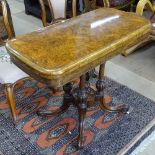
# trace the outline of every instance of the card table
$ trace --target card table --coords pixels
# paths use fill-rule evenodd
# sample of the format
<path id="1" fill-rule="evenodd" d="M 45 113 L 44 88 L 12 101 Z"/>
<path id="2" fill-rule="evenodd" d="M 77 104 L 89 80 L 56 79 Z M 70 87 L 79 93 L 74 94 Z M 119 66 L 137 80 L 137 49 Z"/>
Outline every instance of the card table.
<path id="1" fill-rule="evenodd" d="M 44 83 L 53 88 L 55 88 L 63 86 L 64 92 L 64 96 L 63 103 L 59 110 L 53 112 L 52 114 L 62 114 L 72 103 L 78 108 L 79 116 L 79 125 L 78 148 L 82 148 L 84 144 L 83 131 L 84 123 L 83 125 L 84 119 L 88 105 L 87 104 L 88 95 L 86 81 L 86 73 L 100 64 L 99 75 L 96 85 L 97 90 L 94 94 L 95 98 L 95 102 L 99 102 L 101 108 L 111 111 L 120 112 L 125 112 L 128 110 L 128 106 L 122 105 L 111 107 L 104 104 L 104 66 L 106 61 L 119 54 L 123 51 L 131 48 L 149 37 L 152 32 L 152 26 L 149 20 L 134 13 L 129 13 L 110 8 L 101 8 L 68 20 L 62 23 L 58 23 L 24 35 L 19 36 L 7 43 L 6 47 L 13 63 L 15 64 L 25 72 L 35 79 Z M 78 88 L 73 91 L 71 81 L 80 76 L 80 83 Z M 41 115 L 45 114 L 47 115 L 51 115 L 51 111 L 39 111 L 38 114 Z"/>

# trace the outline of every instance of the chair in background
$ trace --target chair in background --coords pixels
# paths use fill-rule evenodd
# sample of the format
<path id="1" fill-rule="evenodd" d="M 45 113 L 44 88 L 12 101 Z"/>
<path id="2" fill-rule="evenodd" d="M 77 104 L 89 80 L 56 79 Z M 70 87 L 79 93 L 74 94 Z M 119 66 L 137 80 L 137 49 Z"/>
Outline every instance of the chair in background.
<path id="1" fill-rule="evenodd" d="M 154 14 L 155 12 L 155 4 L 153 4 L 153 0 L 139 0 L 139 1 L 136 8 L 136 13 L 142 15 L 143 15 L 144 10 L 145 8 L 149 10 Z"/>
<path id="2" fill-rule="evenodd" d="M 47 21 L 46 8 L 48 7 L 50 9 L 50 13 L 52 18 L 52 22 L 50 24 L 56 23 L 56 22 L 60 22 L 67 19 L 67 16 L 74 17 L 76 16 L 76 0 L 72 0 L 72 15 L 70 16 L 71 15 L 66 13 L 68 13 L 67 10 L 67 0 L 39 0 L 41 8 L 42 16 L 42 22 L 44 27 L 45 25 L 45 27 L 49 25 L 49 24 Z"/>
<path id="3" fill-rule="evenodd" d="M 152 12 L 153 14 L 154 15 L 150 18 L 152 18 L 155 14 L 155 4 L 153 4 L 153 0 L 139 0 L 136 7 L 136 13 L 142 16 L 144 12 L 144 10 L 148 10 Z M 122 55 L 127 56 L 133 52 L 137 50 L 135 49 L 137 49 L 143 46 L 149 42 L 154 41 L 155 41 L 155 36 L 154 38 L 155 30 L 155 24 L 153 20 L 151 19 L 150 20 L 151 24 L 152 22 L 152 34 L 154 34 L 149 36 L 151 37 L 144 39 L 146 40 L 141 41 L 140 43 L 128 50 L 123 52 Z"/>
<path id="4" fill-rule="evenodd" d="M 32 15 L 38 18 L 41 18 L 41 9 L 40 7 L 39 0 L 24 0 L 25 12 L 27 15 Z M 68 16 L 72 15 L 72 0 L 67 0 L 67 15 L 70 15 Z M 50 12 L 48 7 L 48 3 L 47 6 L 45 3 L 46 7 L 46 12 L 47 16 L 46 17 L 48 22 L 51 22 L 51 19 Z M 77 4 L 77 11 L 80 15 L 80 9 L 78 4 L 78 0 L 76 0 Z M 48 0 L 43 0 L 46 1 Z"/>
<path id="5" fill-rule="evenodd" d="M 5 87 L 6 96 L 8 105 L 9 105 L 12 116 L 14 121 L 18 120 L 17 119 L 15 103 L 14 99 L 13 90 L 14 86 L 18 80 L 24 78 L 28 76 L 28 75 L 21 70 L 12 63 L 11 64 L 10 58 L 6 50 L 5 46 L 4 46 L 7 40 L 10 39 L 14 38 L 15 36 L 10 10 L 8 4 L 6 0 L 0 0 L 0 84 L 4 85 Z"/>
<path id="6" fill-rule="evenodd" d="M 111 7 L 113 8 L 125 10 L 125 9 L 130 10 L 134 9 L 133 8 L 133 5 L 135 1 L 136 0 L 84 0 L 84 12 L 86 12 L 102 7 Z"/>
<path id="7" fill-rule="evenodd" d="M 7 2 L 3 0 L 0 0 L 0 44 L 5 43 L 7 39 L 10 39 L 15 36 L 14 28 L 13 27 L 12 20 L 10 12 L 10 9 Z"/>

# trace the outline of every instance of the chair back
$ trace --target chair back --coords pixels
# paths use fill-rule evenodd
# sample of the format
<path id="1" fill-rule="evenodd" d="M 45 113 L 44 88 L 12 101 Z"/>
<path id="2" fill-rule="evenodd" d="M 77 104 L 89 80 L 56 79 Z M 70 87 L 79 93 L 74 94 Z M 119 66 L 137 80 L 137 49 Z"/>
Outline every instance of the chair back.
<path id="1" fill-rule="evenodd" d="M 10 10 L 9 6 L 6 0 L 0 0 L 0 44 L 4 44 L 5 43 L 7 39 L 11 39 L 16 36 L 15 35 L 15 34 L 12 21 Z"/>
<path id="2" fill-rule="evenodd" d="M 66 17 L 67 0 L 48 0 L 49 5 L 51 13 L 54 19 L 65 19 Z"/>
<path id="3" fill-rule="evenodd" d="M 94 10 L 101 7 L 105 7 L 109 7 L 109 0 L 84 0 L 84 8 L 83 12 L 85 13 L 86 12 L 90 12 L 88 11 Z M 102 6 L 100 5 L 98 5 L 98 3 L 102 3 Z"/>
<path id="4" fill-rule="evenodd" d="M 67 17 L 67 0 L 39 0 L 41 8 L 42 14 L 42 21 L 44 26 L 47 26 L 48 25 L 47 18 L 46 20 L 47 14 L 46 16 L 47 10 L 45 9 L 49 8 L 52 19 L 52 21 L 60 20 L 62 19 L 66 19 Z M 72 16 L 76 16 L 76 0 L 72 0 Z"/>

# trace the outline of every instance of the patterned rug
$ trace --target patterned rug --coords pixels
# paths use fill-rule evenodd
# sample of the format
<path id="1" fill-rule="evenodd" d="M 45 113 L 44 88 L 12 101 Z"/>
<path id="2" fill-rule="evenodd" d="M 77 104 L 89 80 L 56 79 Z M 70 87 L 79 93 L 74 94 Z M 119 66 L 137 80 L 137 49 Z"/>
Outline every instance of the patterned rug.
<path id="1" fill-rule="evenodd" d="M 111 105 L 122 103 L 129 104 L 132 110 L 129 114 L 115 113 L 110 113 L 97 108 L 87 112 L 87 116 L 85 120 L 85 129 L 84 133 L 85 141 L 85 146 L 81 151 L 76 151 L 75 147 L 77 143 L 78 128 L 78 115 L 77 110 L 73 105 L 63 114 L 56 117 L 38 117 L 36 113 L 37 109 L 48 109 L 53 110 L 59 107 L 62 102 L 62 93 L 53 94 L 47 86 L 34 80 L 20 81 L 15 88 L 15 98 L 18 115 L 18 122 L 15 127 L 10 117 L 10 112 L 6 103 L 6 99 L 4 93 L 4 88 L 0 86 L 0 136 L 0 151 L 5 155 L 60 155 L 64 154 L 99 155 L 112 155 L 124 153 L 129 155 L 139 143 L 151 133 L 154 128 L 155 110 L 155 104 L 154 102 L 135 92 L 126 87 L 106 78 L 105 81 L 106 88 L 105 93 L 106 91 L 105 99 L 106 103 Z M 92 87 L 95 83 L 95 79 L 91 80 Z"/>

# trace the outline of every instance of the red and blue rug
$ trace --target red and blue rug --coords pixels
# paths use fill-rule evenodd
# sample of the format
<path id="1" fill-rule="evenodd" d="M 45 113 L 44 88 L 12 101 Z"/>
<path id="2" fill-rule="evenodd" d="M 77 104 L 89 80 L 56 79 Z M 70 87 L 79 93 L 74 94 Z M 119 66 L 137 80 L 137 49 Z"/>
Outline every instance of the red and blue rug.
<path id="1" fill-rule="evenodd" d="M 115 155 L 124 152 L 129 155 L 139 143 L 148 135 L 153 131 L 154 127 L 155 111 L 155 103 L 147 98 L 137 93 L 126 87 L 106 78 L 105 80 L 106 90 L 105 100 L 107 104 L 113 104 L 123 103 L 131 106 L 132 110 L 129 114 L 111 113 L 99 109 L 95 109 L 87 112 L 87 116 L 85 120 L 85 129 L 84 133 L 85 141 L 85 146 L 81 151 L 76 151 L 75 147 L 77 143 L 78 129 L 78 113 L 76 108 L 72 106 L 63 114 L 56 117 L 38 117 L 36 113 L 37 109 L 49 109 L 53 110 L 59 107 L 62 102 L 62 94 L 58 93 L 56 94 L 52 94 L 51 90 L 45 85 L 34 80 L 20 81 L 15 88 L 15 95 L 16 107 L 18 114 L 18 122 L 15 127 L 10 117 L 10 112 L 7 105 L 3 87 L 0 86 L 0 136 L 0 151 L 5 155 L 66 155 L 70 154 L 90 155 Z M 93 86 L 95 83 L 95 79 L 90 82 Z"/>

